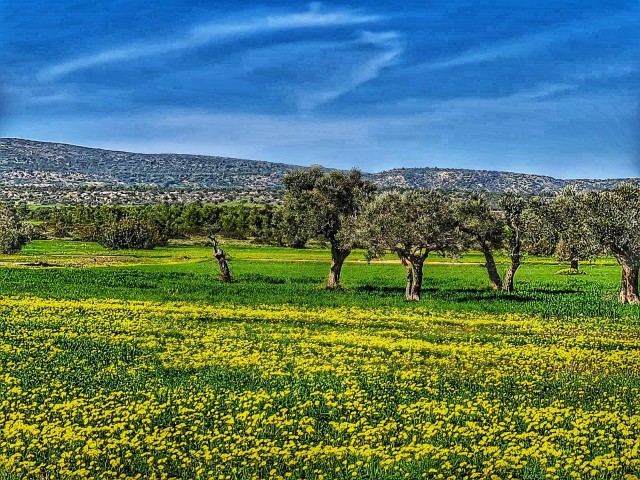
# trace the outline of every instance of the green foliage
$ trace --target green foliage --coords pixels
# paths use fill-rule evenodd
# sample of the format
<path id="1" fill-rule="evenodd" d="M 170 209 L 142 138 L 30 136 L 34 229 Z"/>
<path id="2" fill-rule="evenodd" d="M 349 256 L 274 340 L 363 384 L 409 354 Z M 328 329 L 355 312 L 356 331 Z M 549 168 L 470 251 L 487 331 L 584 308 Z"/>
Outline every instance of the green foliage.
<path id="1" fill-rule="evenodd" d="M 21 220 L 15 209 L 8 207 L 0 207 L 0 253 L 7 254 L 18 253 L 25 245 L 29 243 L 33 235 L 33 231 L 31 227 Z"/>
<path id="2" fill-rule="evenodd" d="M 507 240 L 508 250 L 512 252 L 517 251 L 519 253 L 521 248 L 524 234 L 526 230 L 526 216 L 528 205 L 528 201 L 523 197 L 510 192 L 506 192 L 499 198 L 499 204 L 506 223 L 506 228 L 505 232 Z"/>
<path id="3" fill-rule="evenodd" d="M 557 242 L 555 253 L 559 261 L 565 261 L 588 260 L 603 252 L 604 248 L 589 230 L 588 221 L 588 211 L 585 207 L 583 198 L 577 190 L 569 188 L 564 190 L 561 194 L 555 197 L 550 207 L 549 217 L 557 234 Z"/>
<path id="4" fill-rule="evenodd" d="M 30 212 L 30 220 L 40 222 L 51 238 L 72 238 L 85 241 L 92 241 L 96 239 L 97 229 L 102 226 L 109 225 L 127 218 L 133 218 L 143 222 L 155 224 L 160 231 L 161 236 L 167 238 L 182 238 L 192 236 L 205 236 L 212 233 L 219 234 L 227 238 L 240 239 L 253 238 L 260 242 L 278 244 L 282 243 L 279 230 L 283 219 L 278 208 L 272 205 L 236 204 L 203 204 L 198 202 L 183 204 L 164 203 L 130 206 L 101 206 L 75 205 L 39 208 Z"/>
<path id="5" fill-rule="evenodd" d="M 600 192 L 584 192 L 577 198 L 584 213 L 584 233 L 592 235 L 602 246 L 609 248 L 614 255 L 626 258 L 640 264 L 640 210 L 640 188 L 629 184 L 623 184 L 610 191 Z"/>
<path id="6" fill-rule="evenodd" d="M 96 236 L 96 241 L 103 247 L 114 250 L 129 249 L 152 249 L 158 246 L 166 245 L 167 239 L 163 236 L 160 228 L 154 223 L 142 221 L 130 218 L 126 218 L 119 221 L 101 226 L 97 231 Z"/>
<path id="7" fill-rule="evenodd" d="M 520 214 L 523 220 L 523 249 L 526 253 L 534 255 L 545 255 L 549 256 L 553 255 L 556 247 L 560 238 L 560 233 L 563 228 L 559 211 L 554 204 L 547 199 L 534 198 L 529 204 L 527 208 Z"/>
<path id="8" fill-rule="evenodd" d="M 357 216 L 374 189 L 372 184 L 365 180 L 357 169 L 349 172 L 333 171 L 326 173 L 319 167 L 313 167 L 307 170 L 297 170 L 288 172 L 284 179 L 285 189 L 285 197 L 283 211 L 283 223 L 284 235 L 288 245 L 299 247 L 304 245 L 309 238 L 318 237 L 331 243 L 335 248 L 350 249 L 355 242 L 354 230 L 342 228 L 351 223 L 352 219 Z"/>
<path id="9" fill-rule="evenodd" d="M 465 236 L 465 240 L 470 248 L 478 248 L 485 245 L 492 250 L 500 249 L 503 245 L 504 239 L 504 220 L 498 212 L 492 209 L 487 196 L 480 194 L 471 194 L 455 202 L 455 215 L 460 229 Z"/>
<path id="10" fill-rule="evenodd" d="M 405 259 L 425 259 L 432 251 L 442 255 L 459 253 L 463 248 L 463 241 L 454 212 L 447 197 L 435 190 L 429 191 L 418 191 L 402 194 L 390 193 L 381 195 L 369 204 L 362 217 L 360 234 L 371 258 L 376 258 L 390 251 Z"/>

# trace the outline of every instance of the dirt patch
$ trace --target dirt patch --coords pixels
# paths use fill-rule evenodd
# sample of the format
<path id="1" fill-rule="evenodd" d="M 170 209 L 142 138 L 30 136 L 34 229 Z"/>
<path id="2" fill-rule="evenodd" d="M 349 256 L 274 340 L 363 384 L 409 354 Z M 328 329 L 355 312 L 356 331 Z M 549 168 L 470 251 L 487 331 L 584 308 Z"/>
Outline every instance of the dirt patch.
<path id="1" fill-rule="evenodd" d="M 105 266 L 122 264 L 139 263 L 139 259 L 132 256 L 59 256 L 51 257 L 47 260 L 19 261 L 0 261 L 0 266 L 7 266 L 30 267 L 39 268 L 62 267 L 80 267 Z"/>

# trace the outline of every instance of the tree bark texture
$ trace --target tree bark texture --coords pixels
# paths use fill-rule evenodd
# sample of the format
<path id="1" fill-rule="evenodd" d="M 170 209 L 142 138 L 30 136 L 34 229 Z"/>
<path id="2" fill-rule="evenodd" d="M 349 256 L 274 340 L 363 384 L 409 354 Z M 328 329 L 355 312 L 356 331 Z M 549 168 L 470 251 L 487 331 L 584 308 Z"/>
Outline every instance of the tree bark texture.
<path id="1" fill-rule="evenodd" d="M 619 298 L 620 303 L 627 304 L 640 304 L 640 297 L 638 285 L 640 265 L 624 261 L 621 264 L 622 269 L 621 282 L 621 288 Z"/>
<path id="2" fill-rule="evenodd" d="M 421 296 L 421 292 L 423 276 L 423 266 L 424 260 L 416 259 L 402 258 L 402 262 L 407 271 L 406 282 L 405 297 L 407 301 L 419 301 Z"/>
<path id="3" fill-rule="evenodd" d="M 575 270 L 579 270 L 579 260 L 577 259 L 571 259 L 571 263 L 570 268 Z"/>
<path id="4" fill-rule="evenodd" d="M 514 291 L 514 280 L 516 272 L 520 265 L 520 258 L 519 254 L 511 256 L 511 263 L 509 267 L 506 272 L 505 277 L 503 284 L 503 290 L 509 292 Z"/>
<path id="5" fill-rule="evenodd" d="M 514 281 L 517 270 L 519 268 L 521 259 L 520 254 L 522 246 L 522 241 L 520 229 L 515 229 L 514 234 L 515 238 L 510 251 L 510 257 L 511 263 L 505 274 L 505 277 L 503 283 L 503 291 L 512 292 L 514 289 Z"/>
<path id="6" fill-rule="evenodd" d="M 619 296 L 619 302 L 623 304 L 640 304 L 640 296 L 638 287 L 640 266 L 640 257 L 624 249 L 619 248 L 612 244 L 610 247 L 614 256 L 621 267 L 621 284 Z"/>
<path id="7" fill-rule="evenodd" d="M 335 290 L 341 288 L 340 280 L 341 272 L 342 267 L 344 262 L 351 252 L 351 250 L 346 250 L 333 247 L 331 249 L 331 263 L 329 275 L 327 282 L 327 288 Z"/>
<path id="8" fill-rule="evenodd" d="M 227 283 L 231 283 L 232 279 L 230 271 L 228 264 L 226 260 L 226 253 L 220 248 L 216 238 L 214 237 L 209 237 L 213 245 L 213 255 L 217 262 L 220 272 L 220 278 L 222 282 Z"/>
<path id="9" fill-rule="evenodd" d="M 485 258 L 485 264 L 492 287 L 495 290 L 500 290 L 503 288 L 502 279 L 498 271 L 492 251 L 488 244 L 481 243 L 481 248 Z"/>

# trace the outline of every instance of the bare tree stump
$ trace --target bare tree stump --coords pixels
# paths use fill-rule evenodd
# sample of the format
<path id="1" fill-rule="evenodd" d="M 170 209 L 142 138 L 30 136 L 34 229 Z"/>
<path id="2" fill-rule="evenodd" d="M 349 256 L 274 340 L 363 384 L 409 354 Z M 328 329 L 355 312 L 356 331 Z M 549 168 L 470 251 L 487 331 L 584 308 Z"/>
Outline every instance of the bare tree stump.
<path id="1" fill-rule="evenodd" d="M 226 258 L 226 253 L 220 247 L 219 249 L 219 244 L 215 236 L 208 236 L 209 240 L 212 242 L 213 248 L 213 255 L 217 262 L 220 272 L 220 277 L 222 282 L 227 283 L 231 283 L 232 279 L 229 267 Z"/>

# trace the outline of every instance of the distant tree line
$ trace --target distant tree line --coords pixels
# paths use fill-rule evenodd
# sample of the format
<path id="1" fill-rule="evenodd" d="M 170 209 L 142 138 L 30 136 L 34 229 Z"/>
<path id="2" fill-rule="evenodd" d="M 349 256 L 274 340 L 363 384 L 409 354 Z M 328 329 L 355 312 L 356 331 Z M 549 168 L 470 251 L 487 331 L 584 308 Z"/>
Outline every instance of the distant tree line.
<path id="1" fill-rule="evenodd" d="M 280 233 L 281 213 L 280 209 L 273 205 L 238 204 L 164 203 L 130 206 L 94 206 L 81 204 L 50 207 L 42 207 L 29 211 L 27 219 L 38 223 L 42 235 L 54 238 L 69 238 L 88 241 L 96 241 L 108 248 L 150 248 L 163 245 L 172 238 L 206 237 L 213 233 L 232 239 L 252 239 L 260 243 L 285 245 Z M 136 238 L 145 232 L 151 241 L 145 243 L 136 241 L 129 243 L 123 240 Z M 122 238 L 123 242 L 113 242 L 117 238 Z"/>
<path id="2" fill-rule="evenodd" d="M 217 238 L 248 239 L 265 244 L 303 248 L 311 239 L 325 242 L 331 249 L 331 263 L 326 284 L 329 289 L 339 289 L 342 267 L 354 247 L 364 248 L 370 260 L 391 253 L 398 257 L 406 269 L 406 300 L 417 301 L 421 298 L 425 262 L 429 255 L 456 256 L 473 249 L 482 252 L 490 285 L 496 290 L 513 291 L 517 272 L 525 255 L 554 255 L 561 261 L 570 263 L 570 273 L 579 273 L 580 262 L 605 254 L 613 255 L 621 267 L 620 303 L 640 303 L 638 288 L 640 261 L 640 187 L 623 184 L 609 191 L 598 192 L 567 189 L 554 197 L 542 198 L 505 193 L 496 198 L 480 194 L 453 195 L 433 190 L 378 193 L 359 171 L 343 172 L 311 168 L 286 174 L 283 205 L 166 203 L 137 206 L 87 206 L 42 207 L 33 210 L 4 208 L 0 217 L 0 248 L 6 253 L 17 251 L 36 234 L 96 241 L 108 248 L 151 248 L 165 244 L 171 238 L 201 237 L 212 241 L 223 279 L 229 281 L 231 276 Z M 494 256 L 497 252 L 504 252 L 510 260 L 504 272 L 500 272 Z M 39 227 L 39 234 L 19 218 L 26 218 Z"/>

